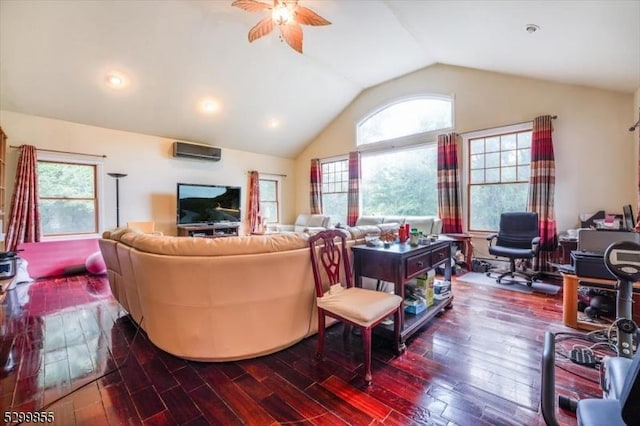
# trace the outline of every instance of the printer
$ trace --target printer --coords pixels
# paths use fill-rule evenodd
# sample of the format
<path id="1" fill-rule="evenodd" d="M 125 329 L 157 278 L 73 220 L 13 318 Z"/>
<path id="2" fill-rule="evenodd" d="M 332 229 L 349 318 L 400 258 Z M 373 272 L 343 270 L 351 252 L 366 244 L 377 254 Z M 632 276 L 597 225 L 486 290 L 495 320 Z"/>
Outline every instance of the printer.
<path id="1" fill-rule="evenodd" d="M 607 269 L 604 262 L 604 251 L 613 243 L 619 241 L 632 241 L 640 244 L 640 233 L 624 231 L 616 231 L 585 229 L 578 230 L 578 239 L 577 250 L 571 252 L 571 262 L 578 277 L 587 278 L 595 278 L 617 280 Z"/>

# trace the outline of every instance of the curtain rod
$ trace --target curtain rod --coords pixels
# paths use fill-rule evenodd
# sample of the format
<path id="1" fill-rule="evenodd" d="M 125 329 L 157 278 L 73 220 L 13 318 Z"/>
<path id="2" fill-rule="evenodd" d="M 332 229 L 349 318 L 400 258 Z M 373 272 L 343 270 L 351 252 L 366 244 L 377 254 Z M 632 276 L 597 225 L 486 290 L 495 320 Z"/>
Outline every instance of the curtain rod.
<path id="1" fill-rule="evenodd" d="M 55 153 L 69 154 L 96 157 L 103 158 L 107 158 L 107 156 L 105 155 L 89 154 L 85 153 L 81 153 L 66 151 L 58 150 L 44 149 L 36 148 L 36 151 L 50 152 Z M 20 148 L 20 146 L 10 145 L 10 148 Z"/>
<path id="2" fill-rule="evenodd" d="M 487 130 L 491 130 L 497 128 L 511 126 L 529 123 L 530 123 L 534 120 L 526 120 L 528 121 L 524 121 L 515 123 L 506 124 L 501 126 L 496 126 L 480 129 L 470 130 L 472 131 L 461 132 L 458 134 L 465 134 L 478 132 Z M 550 117 L 554 120 L 558 118 L 557 114 Z"/>
<path id="3" fill-rule="evenodd" d="M 273 173 L 257 171 L 260 174 L 275 176 L 286 178 L 288 176 L 285 174 Z M 251 170 L 246 173 L 249 173 L 254 170 Z"/>
<path id="4" fill-rule="evenodd" d="M 634 125 L 629 128 L 629 131 L 632 132 L 637 128 L 640 127 L 640 120 L 638 120 Z"/>

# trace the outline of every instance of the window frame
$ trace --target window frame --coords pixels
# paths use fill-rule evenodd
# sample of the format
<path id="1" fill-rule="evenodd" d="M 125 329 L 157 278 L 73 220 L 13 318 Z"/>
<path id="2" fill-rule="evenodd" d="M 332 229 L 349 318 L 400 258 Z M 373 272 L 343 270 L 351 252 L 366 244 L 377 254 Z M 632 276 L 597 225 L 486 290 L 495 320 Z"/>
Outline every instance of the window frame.
<path id="1" fill-rule="evenodd" d="M 355 127 L 355 142 L 356 148 L 360 151 L 365 151 L 373 149 L 390 149 L 420 144 L 437 139 L 438 134 L 450 132 L 455 128 L 455 97 L 453 94 L 423 93 L 396 98 L 369 112 L 356 122 Z M 436 129 L 425 132 L 418 133 L 367 143 L 360 143 L 361 135 L 361 125 L 374 116 L 389 108 L 402 103 L 416 100 L 425 99 L 446 100 L 450 102 L 451 108 L 451 127 Z"/>
<path id="2" fill-rule="evenodd" d="M 464 227 L 470 233 L 476 235 L 485 235 L 497 232 L 499 230 L 475 230 L 470 228 L 471 209 L 470 202 L 470 192 L 471 188 L 470 179 L 470 161 L 471 156 L 470 149 L 470 141 L 473 139 L 494 137 L 495 136 L 501 136 L 529 131 L 533 132 L 533 122 L 525 122 L 516 124 L 485 129 L 462 134 L 463 143 L 462 150 L 463 164 L 462 166 L 464 171 L 462 174 L 461 183 L 464 190 L 462 196 L 463 215 Z M 517 183 L 521 183 L 524 181 L 513 181 L 509 182 L 488 183 L 492 185 L 497 185 Z"/>
<path id="3" fill-rule="evenodd" d="M 37 154 L 37 162 L 45 162 L 62 163 L 84 165 L 90 165 L 95 167 L 95 182 L 94 180 L 96 207 L 95 216 L 96 232 L 67 234 L 62 234 L 42 235 L 42 241 L 70 240 L 79 239 L 100 238 L 104 224 L 104 161 L 99 158 L 89 158 L 83 155 L 56 153 L 52 152 L 42 151 Z M 38 194 L 38 204 L 41 199 L 40 194 Z"/>
<path id="4" fill-rule="evenodd" d="M 348 198 L 348 188 L 349 178 L 348 176 L 349 160 L 348 156 L 339 156 L 337 157 L 333 157 L 322 159 L 320 161 L 320 168 L 322 180 L 322 198 L 327 194 L 340 194 L 344 193 L 345 198 Z M 347 190 L 345 191 L 341 191 L 325 192 L 324 189 L 325 182 L 324 165 L 331 163 L 338 163 L 342 162 L 346 163 L 347 180 L 346 178 Z M 339 220 L 332 220 L 332 222 L 342 222 L 346 223 L 347 218 L 348 214 L 347 208 L 340 217 Z M 328 214 L 325 210 L 325 204 L 323 198 L 323 210 L 322 214 Z M 339 182 L 343 182 L 342 180 Z"/>
<path id="5" fill-rule="evenodd" d="M 259 176 L 259 181 L 263 181 L 274 182 L 276 186 L 275 197 L 275 201 L 271 200 L 267 201 L 262 201 L 262 191 L 260 191 L 260 198 L 259 202 L 262 210 L 262 204 L 266 202 L 267 203 L 275 203 L 276 207 L 276 216 L 275 220 L 267 221 L 269 222 L 264 221 L 264 217 L 262 218 L 264 224 L 276 224 L 280 223 L 280 218 L 282 217 L 281 210 L 281 179 L 279 176 L 267 175 L 263 174 Z"/>

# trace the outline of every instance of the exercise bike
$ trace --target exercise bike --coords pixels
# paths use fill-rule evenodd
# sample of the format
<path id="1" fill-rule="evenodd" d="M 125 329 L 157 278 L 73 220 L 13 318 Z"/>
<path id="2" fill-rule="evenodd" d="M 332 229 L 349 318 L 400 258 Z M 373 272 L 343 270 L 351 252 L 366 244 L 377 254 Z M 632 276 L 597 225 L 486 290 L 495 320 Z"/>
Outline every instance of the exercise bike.
<path id="1" fill-rule="evenodd" d="M 633 355 L 633 334 L 638 333 L 637 343 L 640 338 L 637 325 L 632 320 L 632 302 L 633 283 L 640 280 L 640 244 L 628 241 L 620 241 L 609 245 L 604 254 L 604 261 L 607 268 L 617 279 L 616 288 L 616 299 L 617 317 L 614 324 L 616 328 L 615 357 L 605 357 L 602 362 L 601 385 L 603 392 L 603 399 L 588 399 L 577 401 L 562 395 L 558 395 L 558 403 L 561 408 L 576 411 L 578 425 L 589 426 L 640 425 L 640 354 Z M 555 400 L 555 353 L 556 335 L 547 331 L 545 335 L 542 362 L 541 409 L 546 425 L 557 426 Z"/>

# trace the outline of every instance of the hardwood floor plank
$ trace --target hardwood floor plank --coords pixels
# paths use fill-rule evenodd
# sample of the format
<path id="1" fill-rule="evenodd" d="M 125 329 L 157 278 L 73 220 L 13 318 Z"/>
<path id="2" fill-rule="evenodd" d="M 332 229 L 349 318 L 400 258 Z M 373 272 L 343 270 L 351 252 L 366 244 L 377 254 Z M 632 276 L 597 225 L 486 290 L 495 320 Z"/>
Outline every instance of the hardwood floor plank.
<path id="1" fill-rule="evenodd" d="M 202 415 L 202 413 L 184 389 L 179 386 L 176 386 L 163 392 L 159 392 L 160 397 L 171 414 L 173 419 L 179 424 L 187 423 Z"/>
<path id="2" fill-rule="evenodd" d="M 151 385 L 132 393 L 131 394 L 131 398 L 141 420 L 143 421 L 165 410 L 166 408 L 163 402 L 155 390 Z"/>
<path id="3" fill-rule="evenodd" d="M 241 419 L 248 424 L 263 425 L 267 425 L 272 423 L 276 420 L 259 404 L 248 395 L 235 383 L 230 382 L 219 385 L 214 388 L 216 392 L 237 415 Z"/>
<path id="4" fill-rule="evenodd" d="M 349 384 L 334 376 L 332 376 L 320 384 L 325 388 L 342 399 L 349 402 L 353 407 L 370 415 L 376 419 L 382 420 L 388 416 L 392 409 L 379 400 L 371 397 L 361 390 L 356 388 Z"/>
<path id="5" fill-rule="evenodd" d="M 316 383 L 308 388 L 305 392 L 306 394 L 324 406 L 336 415 L 344 420 L 349 424 L 354 426 L 361 425 L 369 425 L 374 419 L 372 416 L 354 407 L 348 402 L 343 400 L 324 387 Z"/>
<path id="6" fill-rule="evenodd" d="M 212 390 L 209 386 L 205 384 L 189 392 L 189 395 L 194 402 L 206 418 L 214 425 L 228 426 L 242 425 L 243 423 L 225 402 L 220 397 L 217 393 Z"/>
<path id="7" fill-rule="evenodd" d="M 326 425 L 346 425 L 347 423 L 333 414 L 316 401 L 290 383 L 284 378 L 279 375 L 280 373 L 265 379 L 264 383 L 282 398 L 306 419 L 315 424 Z"/>

